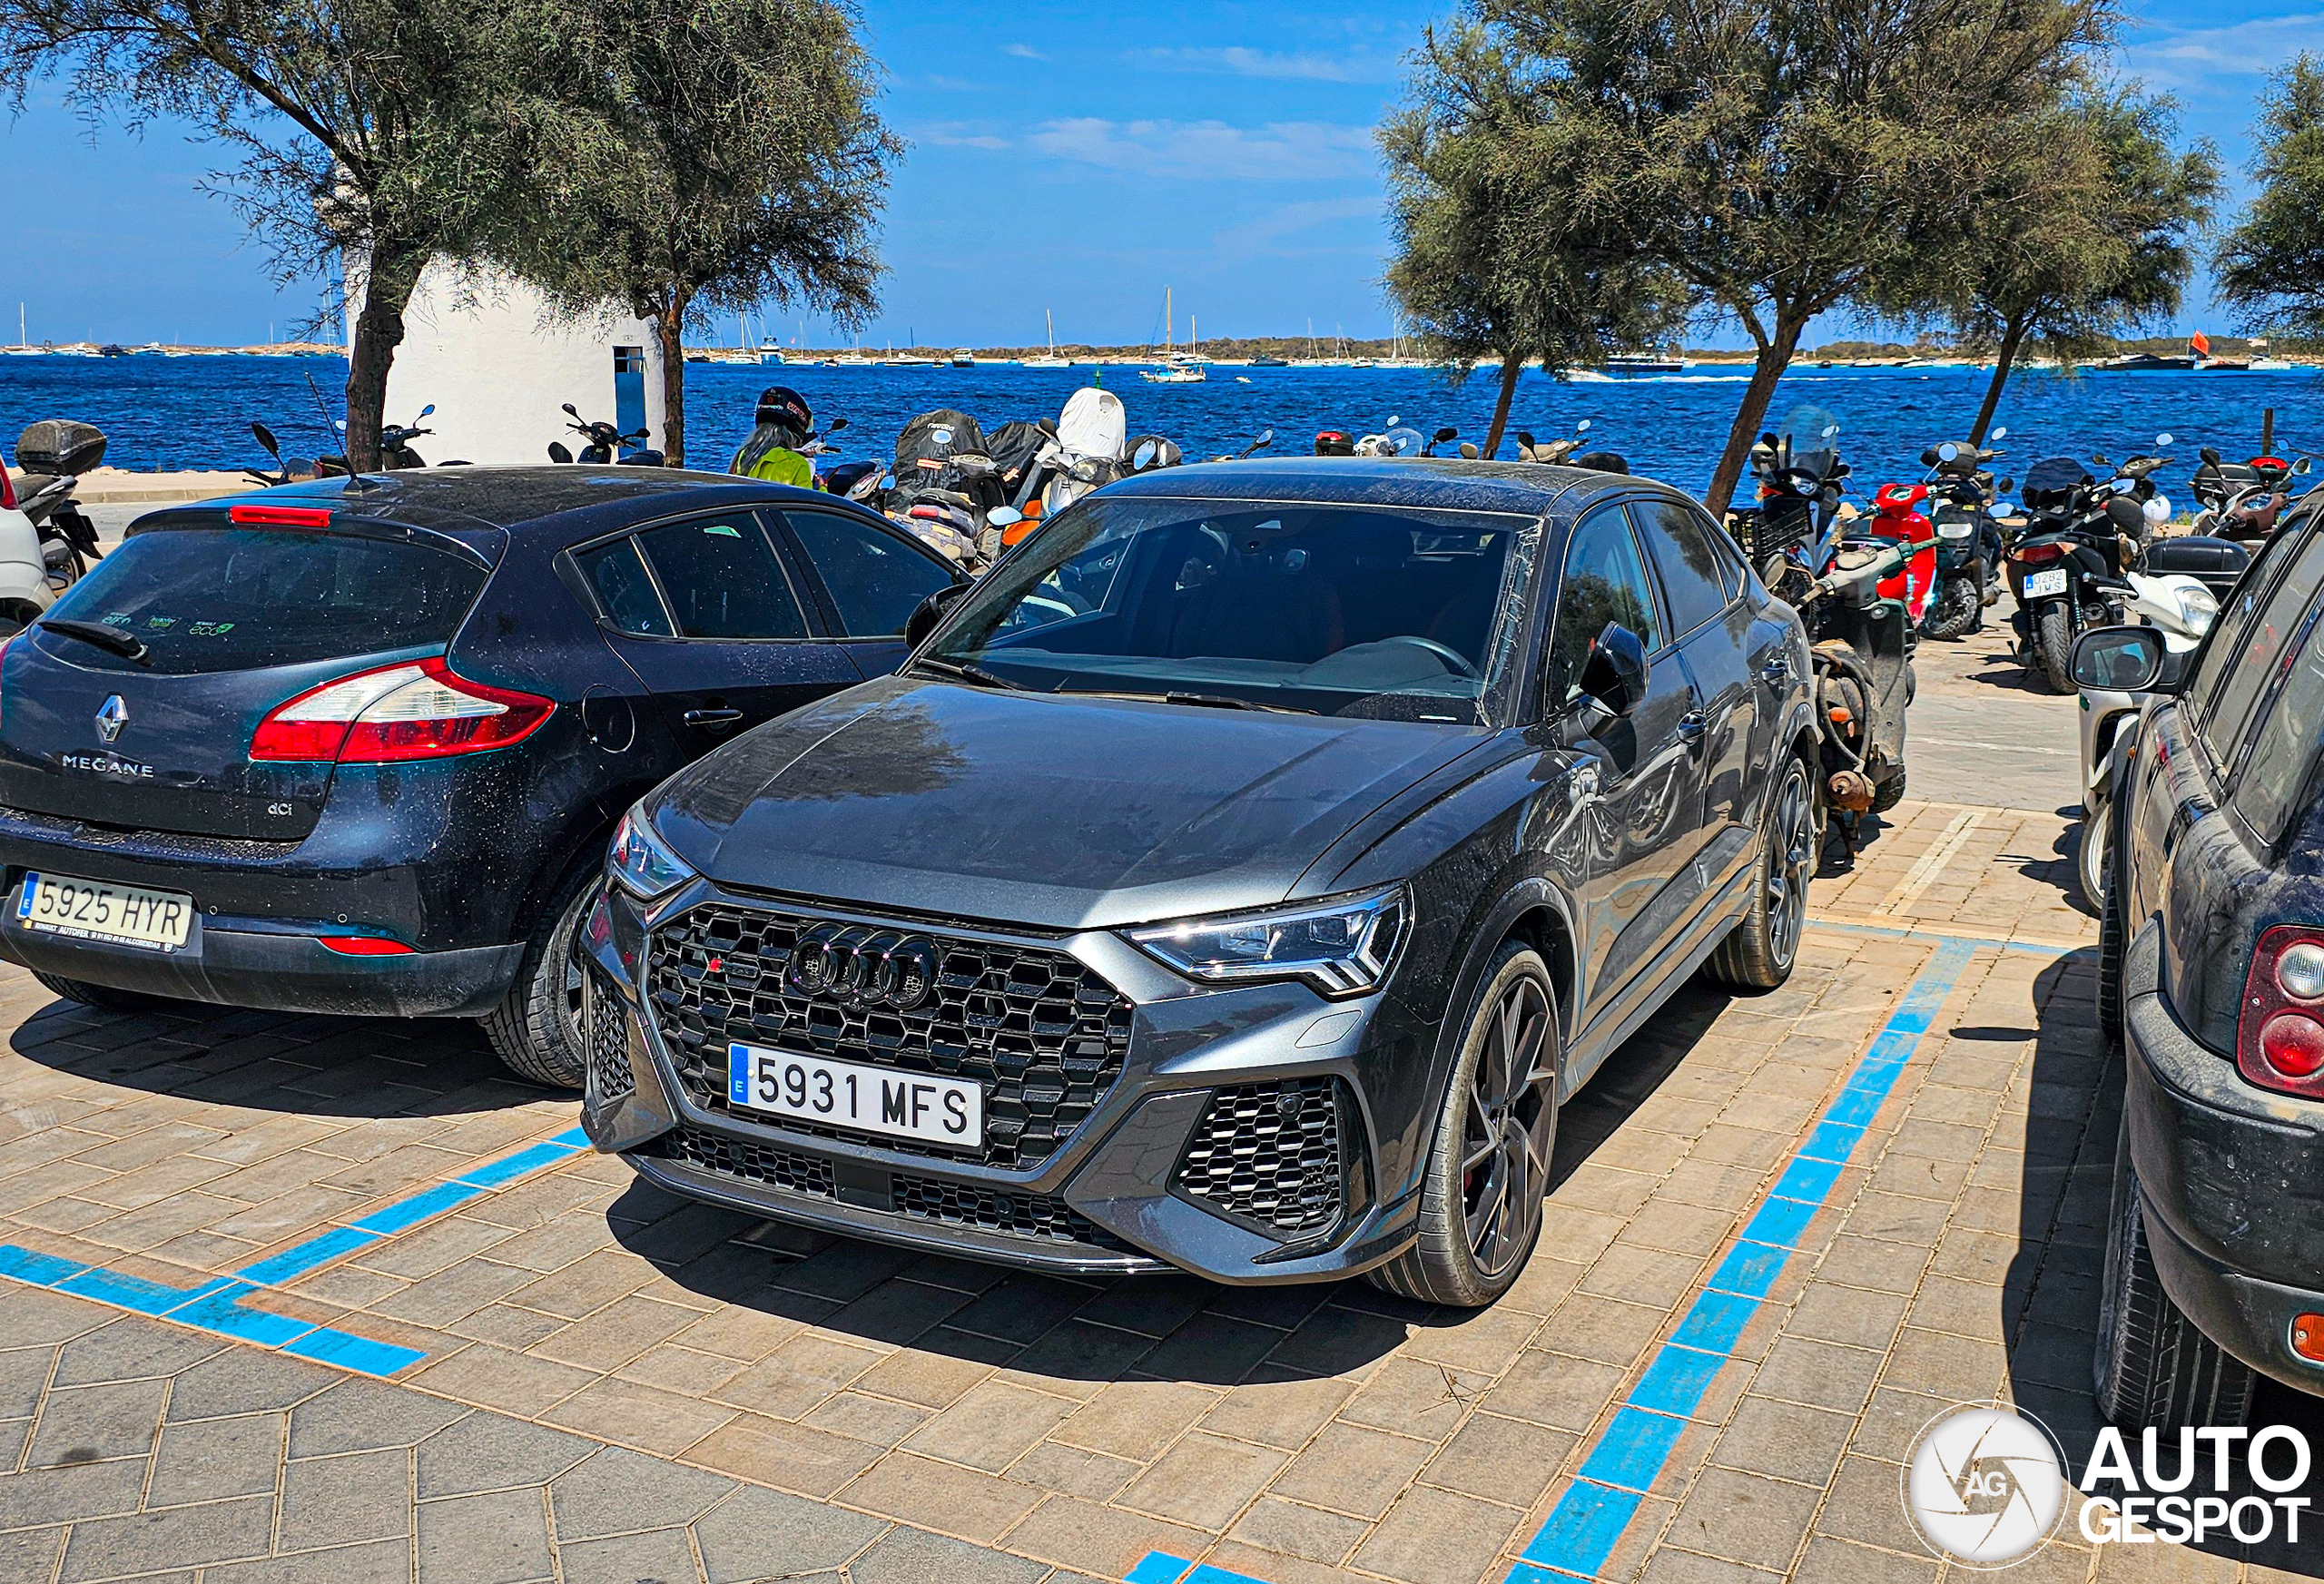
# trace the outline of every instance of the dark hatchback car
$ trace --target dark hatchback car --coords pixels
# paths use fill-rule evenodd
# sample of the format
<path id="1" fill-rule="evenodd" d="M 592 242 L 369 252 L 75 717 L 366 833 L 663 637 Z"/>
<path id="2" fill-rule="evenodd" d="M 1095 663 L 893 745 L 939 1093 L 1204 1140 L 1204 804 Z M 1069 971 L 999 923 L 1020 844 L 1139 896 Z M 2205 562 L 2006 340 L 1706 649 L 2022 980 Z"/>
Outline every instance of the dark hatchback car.
<path id="1" fill-rule="evenodd" d="M 2081 639 L 2073 656 L 2078 679 L 2158 693 L 2118 780 L 2112 863 L 2102 907 L 2101 1024 L 2126 1044 L 2126 1084 L 2095 1368 L 2101 1409 L 2128 1427 L 2240 1424 L 2259 1371 L 2309 1392 L 2324 1392 L 2324 806 L 2319 769 L 2324 719 L 2324 497 L 2312 497 L 2273 537 L 2225 603 L 2203 645 L 2180 664 L 2150 628 L 2102 628 Z"/>
<path id="2" fill-rule="evenodd" d="M 895 666 L 909 613 L 954 577 L 948 565 L 880 518 L 825 495 L 744 480 L 625 467 L 478 467 L 339 478 L 153 514 L 0 657 L 0 947 L 61 995 L 114 1008 L 161 997 L 299 1011 L 478 1017 L 509 1066 L 534 1080 L 579 1084 L 578 981 L 568 945 L 617 818 L 645 790 L 734 734 Z"/>
<path id="3" fill-rule="evenodd" d="M 1393 1290 L 1455 1304 L 1489 1303 L 1514 1279 L 1537 1235 L 1560 1103 L 1702 962 L 1738 985 L 1780 983 L 1797 951 L 1813 848 L 1807 644 L 1793 612 L 1767 595 L 1710 518 L 1678 493 L 1640 478 L 1487 462 L 1334 460 L 1179 467 L 1111 485 L 1049 523 L 960 596 L 899 674 L 825 699 L 712 754 L 640 803 L 615 841 L 605 909 L 584 927 L 591 1061 L 585 1118 L 596 1144 L 672 1190 L 793 1222 L 1032 1267 L 1122 1272 L 1180 1268 L 1229 1282 L 1304 1281 L 1368 1272 Z"/>

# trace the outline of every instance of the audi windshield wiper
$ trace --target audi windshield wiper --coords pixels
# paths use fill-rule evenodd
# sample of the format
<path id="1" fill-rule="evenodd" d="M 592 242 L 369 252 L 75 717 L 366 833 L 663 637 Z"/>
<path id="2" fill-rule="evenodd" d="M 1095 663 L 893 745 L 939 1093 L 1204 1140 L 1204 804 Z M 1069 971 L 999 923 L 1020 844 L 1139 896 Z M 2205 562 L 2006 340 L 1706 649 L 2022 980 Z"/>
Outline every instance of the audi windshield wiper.
<path id="1" fill-rule="evenodd" d="M 976 685 L 1012 691 L 1027 691 L 1024 684 L 1000 675 L 973 663 L 925 654 L 913 662 L 913 668 L 931 670 L 940 674 Z"/>
<path id="2" fill-rule="evenodd" d="M 1183 691 L 1147 692 L 1126 690 L 1071 690 L 1071 696 L 1104 697 L 1199 707 L 1315 715 L 1322 712 L 1300 706 L 1264 702 L 1236 696 Z"/>
<path id="3" fill-rule="evenodd" d="M 133 635 L 103 624 L 65 619 L 43 621 L 39 625 L 43 630 L 91 644 L 142 664 L 150 663 L 150 652 L 144 644 Z"/>

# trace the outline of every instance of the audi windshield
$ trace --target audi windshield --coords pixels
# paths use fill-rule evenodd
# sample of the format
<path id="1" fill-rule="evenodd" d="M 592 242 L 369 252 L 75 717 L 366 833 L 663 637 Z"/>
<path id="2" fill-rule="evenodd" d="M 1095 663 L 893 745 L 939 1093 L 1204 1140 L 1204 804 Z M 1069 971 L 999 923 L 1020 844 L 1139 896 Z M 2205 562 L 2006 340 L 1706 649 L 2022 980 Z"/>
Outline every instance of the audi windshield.
<path id="1" fill-rule="evenodd" d="M 1009 556 L 962 599 L 919 662 L 928 670 L 988 686 L 1384 719 L 1498 726 L 1506 720 L 1541 527 L 1532 517 L 1422 509 L 1101 495 L 1085 500 Z"/>

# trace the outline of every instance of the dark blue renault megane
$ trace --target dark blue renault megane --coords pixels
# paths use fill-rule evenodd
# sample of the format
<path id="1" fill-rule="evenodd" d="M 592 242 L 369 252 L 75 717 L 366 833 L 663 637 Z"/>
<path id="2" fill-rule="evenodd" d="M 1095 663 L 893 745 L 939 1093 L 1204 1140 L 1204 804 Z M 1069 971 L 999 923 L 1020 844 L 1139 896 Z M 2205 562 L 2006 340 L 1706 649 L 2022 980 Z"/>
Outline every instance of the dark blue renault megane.
<path id="1" fill-rule="evenodd" d="M 1816 841 L 1806 638 L 1697 505 L 1649 480 L 1530 465 L 1313 459 L 1172 468 L 1113 485 L 1052 520 L 972 587 L 931 597 L 931 631 L 900 674 L 825 697 L 710 753 L 630 811 L 615 836 L 605 897 L 583 930 L 590 1135 L 666 1188 L 793 1223 L 1028 1266 L 1092 1272 L 1179 1268 L 1231 1283 L 1313 1280 L 1364 1273 L 1395 1292 L 1453 1305 L 1489 1304 L 1514 1280 L 1536 1238 L 1561 1102 L 1699 966 L 1741 988 L 1782 983 L 1797 952 Z"/>

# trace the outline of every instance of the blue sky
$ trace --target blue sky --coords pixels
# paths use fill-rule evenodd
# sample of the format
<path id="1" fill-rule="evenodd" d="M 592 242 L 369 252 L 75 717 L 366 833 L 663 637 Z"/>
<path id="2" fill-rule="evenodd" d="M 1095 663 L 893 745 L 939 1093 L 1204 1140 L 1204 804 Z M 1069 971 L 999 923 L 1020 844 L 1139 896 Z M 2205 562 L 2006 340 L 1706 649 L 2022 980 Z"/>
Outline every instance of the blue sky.
<path id="1" fill-rule="evenodd" d="M 1385 333 L 1392 324 L 1378 285 L 1384 243 L 1371 127 L 1397 95 L 1403 58 L 1434 9 L 1356 0 L 1325 10 L 1246 4 L 991 5 L 958 10 L 894 0 L 866 0 L 865 28 L 889 74 L 884 113 L 911 144 L 884 214 L 885 309 L 866 343 L 1018 344 L 1039 339 L 1044 309 L 1054 310 L 1060 339 L 1114 343 L 1158 339 L 1164 287 L 1175 289 L 1180 338 L 1191 311 L 1204 333 Z M 214 155 L 170 123 L 89 129 L 64 108 L 52 85 L 0 134 L 0 186 L 11 215 L 0 261 L 0 319 L 24 302 L 33 339 L 244 342 L 283 331 L 313 305 L 311 287 L 278 294 L 228 207 L 197 189 Z M 2324 37 L 2319 0 L 2132 0 L 2123 68 L 2181 99 L 2188 132 L 2217 142 L 2241 176 L 2253 99 L 2267 70 Z M 2199 287 L 2184 321 L 2223 330 Z M 784 341 L 801 331 L 796 317 L 774 327 Z M 828 342 L 830 333 L 809 319 L 808 340 Z"/>

